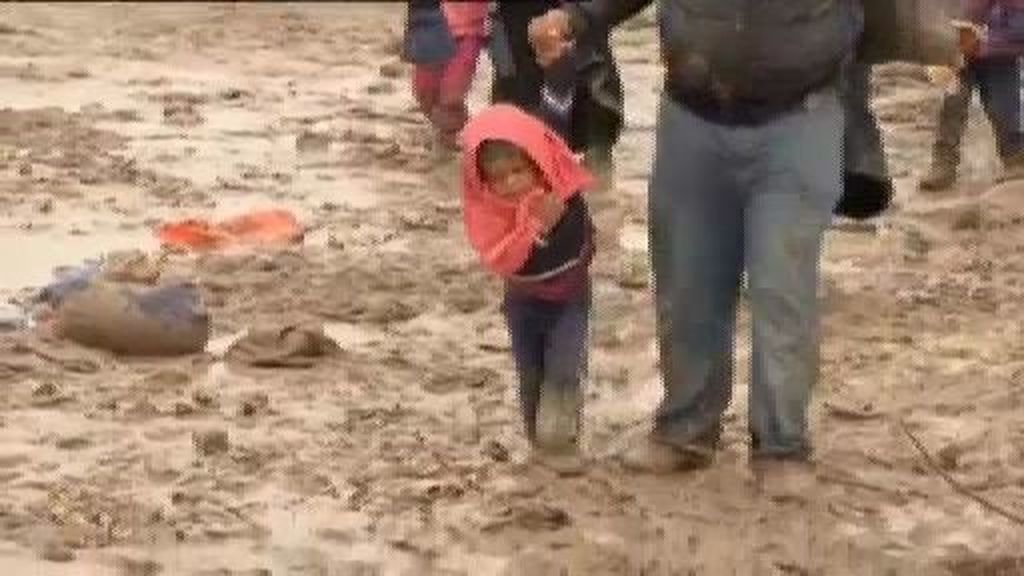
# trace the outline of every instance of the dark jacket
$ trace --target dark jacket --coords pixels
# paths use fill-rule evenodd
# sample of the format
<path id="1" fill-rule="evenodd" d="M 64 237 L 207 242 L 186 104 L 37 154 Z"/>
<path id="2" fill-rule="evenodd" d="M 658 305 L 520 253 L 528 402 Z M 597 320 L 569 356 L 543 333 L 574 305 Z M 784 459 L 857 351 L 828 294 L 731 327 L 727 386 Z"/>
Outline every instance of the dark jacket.
<path id="1" fill-rule="evenodd" d="M 666 64 L 666 91 L 690 109 L 713 121 L 728 123 L 757 123 L 800 105 L 808 94 L 837 82 L 843 65 L 851 58 L 862 28 L 861 6 L 858 0 L 659 0 L 662 53 Z M 569 11 L 575 36 L 590 39 L 608 34 L 607 30 L 651 4 L 654 0 L 594 0 L 570 5 Z"/>
<path id="2" fill-rule="evenodd" d="M 490 51 L 495 71 L 491 99 L 495 103 L 510 103 L 544 117 L 540 110 L 542 89 L 545 80 L 544 71 L 538 64 L 528 38 L 528 25 L 531 20 L 554 8 L 588 4 L 591 2 L 564 2 L 557 0 L 499 0 L 493 20 Z M 567 141 L 575 152 L 581 152 L 596 146 L 609 148 L 617 142 L 624 124 L 622 85 L 606 34 L 598 34 L 584 42 L 578 43 L 575 58 L 577 83 L 567 134 Z"/>
<path id="3" fill-rule="evenodd" d="M 965 0 L 965 12 L 968 19 L 977 24 L 988 26 L 988 36 L 982 47 L 982 56 L 1019 56 L 1024 55 L 1024 0 Z"/>
<path id="4" fill-rule="evenodd" d="M 585 289 L 589 282 L 589 269 L 595 253 L 594 226 L 585 201 L 581 194 L 575 194 L 566 204 L 566 211 L 562 219 L 545 237 L 543 245 L 534 248 L 525 264 L 506 284 L 509 294 L 514 297 L 532 298 L 551 301 L 565 301 L 573 299 Z"/>
<path id="5" fill-rule="evenodd" d="M 871 70 L 865 63 L 856 63 L 864 20 L 863 7 L 859 0 L 663 0 L 659 3 L 663 53 L 667 61 L 677 63 L 666 71 L 666 91 L 688 108 L 713 121 L 733 123 L 755 123 L 790 110 L 818 87 L 835 81 L 841 88 L 842 100 L 847 111 L 844 138 L 844 194 L 834 210 L 837 214 L 860 219 L 875 217 L 888 207 L 892 198 L 892 184 L 885 161 L 878 124 L 869 105 L 870 88 L 867 81 Z M 606 36 L 609 29 L 651 5 L 653 0 L 595 0 L 568 8 L 576 39 Z M 877 0 L 872 11 L 873 20 L 884 27 L 893 26 L 894 18 L 885 7 L 894 0 Z M 678 66 L 678 62 L 694 61 L 693 55 L 704 55 L 701 66 Z"/>

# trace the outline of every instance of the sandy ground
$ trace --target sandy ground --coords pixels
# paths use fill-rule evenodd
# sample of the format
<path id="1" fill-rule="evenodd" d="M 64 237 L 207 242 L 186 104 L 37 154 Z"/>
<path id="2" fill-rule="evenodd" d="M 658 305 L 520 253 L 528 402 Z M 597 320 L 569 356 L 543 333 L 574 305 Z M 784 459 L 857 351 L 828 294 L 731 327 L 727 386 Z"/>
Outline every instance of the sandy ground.
<path id="1" fill-rule="evenodd" d="M 627 474 L 600 457 L 639 433 L 660 395 L 645 258 L 645 189 L 659 80 L 654 28 L 644 19 L 617 33 L 616 48 L 627 80 L 628 128 L 619 150 L 616 191 L 596 200 L 607 248 L 598 257 L 593 362 L 588 391 L 586 449 L 598 460 L 583 476 L 565 479 L 525 464 L 506 336 L 498 312 L 498 285 L 480 271 L 464 243 L 451 167 L 437 166 L 423 122 L 410 104 L 408 69 L 397 61 L 399 7 L 341 3 L 315 6 L 93 6 L 4 4 L 0 17 L 0 297 L 19 299 L 49 278 L 53 268 L 122 248 L 155 249 L 151 226 L 165 218 L 230 215 L 260 207 L 289 207 L 314 229 L 304 246 L 282 251 L 174 258 L 174 269 L 199 279 L 214 320 L 215 350 L 236 332 L 259 322 L 320 320 L 343 348 L 343 357 L 309 370 L 233 371 L 212 354 L 168 360 L 129 360 L 82 349 L 35 333 L 0 334 L 0 566 L 4 574 L 63 575 L 635 574 L 1024 575 L 1024 529 L 959 494 L 930 468 L 902 431 L 904 424 L 968 490 L 1024 516 L 1024 486 L 1023 189 L 985 193 L 996 167 L 986 123 L 971 126 L 962 188 L 944 194 L 918 194 L 914 182 L 925 167 L 938 94 L 918 67 L 893 66 L 878 70 L 877 105 L 900 190 L 897 207 L 869 226 L 836 226 L 824 260 L 825 335 L 821 381 L 813 411 L 819 463 L 818 484 L 801 499 L 772 501 L 757 494 L 746 466 L 746 341 L 739 339 L 737 388 L 726 431 L 727 449 L 714 468 L 699 473 L 657 477 Z M 228 433 L 227 451 L 199 454 L 192 437 L 213 431 Z M 486 64 L 473 103 L 486 101 Z"/>

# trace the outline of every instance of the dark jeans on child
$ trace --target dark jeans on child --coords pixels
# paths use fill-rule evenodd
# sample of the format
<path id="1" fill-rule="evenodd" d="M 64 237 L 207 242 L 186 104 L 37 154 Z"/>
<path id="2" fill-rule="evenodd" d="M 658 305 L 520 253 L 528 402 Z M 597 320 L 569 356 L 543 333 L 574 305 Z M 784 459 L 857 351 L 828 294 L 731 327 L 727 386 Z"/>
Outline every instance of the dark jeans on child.
<path id="1" fill-rule="evenodd" d="M 507 321 L 519 383 L 519 400 L 528 438 L 532 441 L 536 438 L 536 415 L 541 390 L 547 387 L 565 387 L 575 393 L 579 392 L 581 380 L 586 371 L 591 292 L 589 287 L 568 301 L 551 301 L 506 293 L 503 309 Z"/>

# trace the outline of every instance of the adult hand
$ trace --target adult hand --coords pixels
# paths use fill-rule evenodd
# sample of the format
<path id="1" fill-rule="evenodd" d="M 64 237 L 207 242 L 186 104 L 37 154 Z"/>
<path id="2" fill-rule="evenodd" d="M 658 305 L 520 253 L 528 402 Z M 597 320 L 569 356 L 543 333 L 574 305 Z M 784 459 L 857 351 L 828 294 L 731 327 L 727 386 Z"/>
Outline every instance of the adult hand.
<path id="1" fill-rule="evenodd" d="M 531 20 L 528 26 L 528 35 L 529 41 L 535 53 L 537 61 L 542 67 L 546 67 L 560 58 L 573 44 L 569 15 L 565 10 L 556 8 L 549 11 L 543 15 Z"/>
<path id="2" fill-rule="evenodd" d="M 566 210 L 565 203 L 553 193 L 546 193 L 537 198 L 531 208 L 533 215 L 540 221 L 542 234 L 546 234 L 557 225 L 562 218 Z"/>
<path id="3" fill-rule="evenodd" d="M 963 26 L 958 28 L 959 36 L 959 49 L 966 59 L 970 60 L 976 58 L 980 52 L 981 46 L 981 37 L 978 29 L 974 27 Z"/>

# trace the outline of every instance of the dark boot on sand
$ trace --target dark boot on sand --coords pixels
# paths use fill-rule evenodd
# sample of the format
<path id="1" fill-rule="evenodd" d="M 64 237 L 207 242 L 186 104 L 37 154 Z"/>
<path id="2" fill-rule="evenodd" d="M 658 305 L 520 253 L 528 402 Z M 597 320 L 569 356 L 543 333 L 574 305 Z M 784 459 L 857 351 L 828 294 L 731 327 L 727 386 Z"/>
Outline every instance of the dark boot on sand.
<path id="1" fill-rule="evenodd" d="M 957 176 L 957 170 L 955 165 L 951 163 L 943 161 L 934 161 L 928 173 L 920 180 L 920 189 L 927 191 L 937 191 L 950 188 L 956 182 Z"/>

